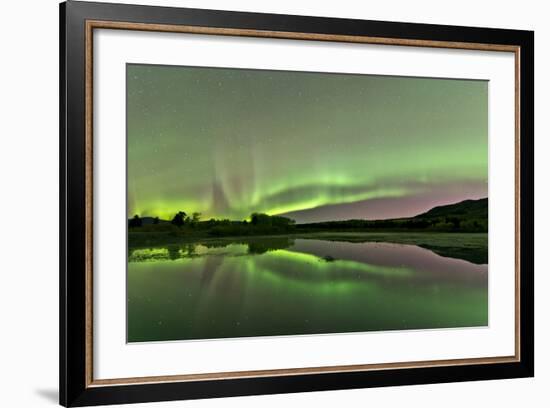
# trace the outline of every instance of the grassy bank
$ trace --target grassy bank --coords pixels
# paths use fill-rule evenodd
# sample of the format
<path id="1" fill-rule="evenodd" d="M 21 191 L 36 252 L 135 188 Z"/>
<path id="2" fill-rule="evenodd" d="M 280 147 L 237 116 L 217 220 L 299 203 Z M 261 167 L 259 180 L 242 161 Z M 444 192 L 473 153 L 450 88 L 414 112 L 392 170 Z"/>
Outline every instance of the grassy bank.
<path id="1" fill-rule="evenodd" d="M 361 242 L 383 242 L 401 244 L 416 245 L 430 250 L 442 256 L 464 259 L 473 263 L 482 264 L 488 263 L 488 237 L 486 233 L 444 233 L 422 232 L 335 232 L 295 233 L 271 235 L 220 237 L 213 237 L 206 234 L 195 233 L 191 234 L 178 234 L 154 232 L 145 233 L 139 232 L 129 232 L 128 238 L 129 250 L 140 248 L 172 247 L 193 244 L 200 244 L 208 246 L 222 246 L 237 243 L 249 245 L 250 252 L 261 253 L 271 249 L 279 249 L 291 246 L 294 239 L 316 239 L 328 241 Z"/>

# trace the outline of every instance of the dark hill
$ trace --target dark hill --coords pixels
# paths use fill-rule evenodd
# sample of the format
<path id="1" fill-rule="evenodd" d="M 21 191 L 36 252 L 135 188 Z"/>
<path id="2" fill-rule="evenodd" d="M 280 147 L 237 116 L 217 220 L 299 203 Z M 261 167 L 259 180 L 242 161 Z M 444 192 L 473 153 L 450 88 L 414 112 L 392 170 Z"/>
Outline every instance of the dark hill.
<path id="1" fill-rule="evenodd" d="M 488 218 L 488 198 L 484 198 L 477 200 L 466 200 L 458 203 L 440 206 L 435 207 L 426 212 L 413 217 L 417 219 L 429 219 L 441 217 L 457 217 L 480 218 Z"/>
<path id="2" fill-rule="evenodd" d="M 451 232 L 487 232 L 488 224 L 488 198 L 476 200 L 467 200 L 453 204 L 435 207 L 426 212 L 410 218 L 375 220 L 368 220 L 360 219 L 341 221 L 332 221 L 297 225 L 296 227 L 303 231 L 333 230 L 348 231 L 418 231 Z"/>

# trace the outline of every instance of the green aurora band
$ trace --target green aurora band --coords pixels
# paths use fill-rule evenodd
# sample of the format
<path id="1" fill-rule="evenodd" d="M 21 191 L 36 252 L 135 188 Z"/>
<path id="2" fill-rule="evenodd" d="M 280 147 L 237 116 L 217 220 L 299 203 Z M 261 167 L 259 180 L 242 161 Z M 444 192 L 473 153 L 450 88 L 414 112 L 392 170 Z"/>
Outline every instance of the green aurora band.
<path id="1" fill-rule="evenodd" d="M 480 81 L 214 68 L 179 67 L 129 64 L 127 68 L 128 194 L 128 215 L 157 216 L 167 219 L 179 210 L 202 213 L 204 218 L 244 219 L 254 212 L 291 215 L 297 222 L 352 218 L 385 218 L 411 215 L 439 204 L 487 196 L 488 148 L 488 82 Z"/>

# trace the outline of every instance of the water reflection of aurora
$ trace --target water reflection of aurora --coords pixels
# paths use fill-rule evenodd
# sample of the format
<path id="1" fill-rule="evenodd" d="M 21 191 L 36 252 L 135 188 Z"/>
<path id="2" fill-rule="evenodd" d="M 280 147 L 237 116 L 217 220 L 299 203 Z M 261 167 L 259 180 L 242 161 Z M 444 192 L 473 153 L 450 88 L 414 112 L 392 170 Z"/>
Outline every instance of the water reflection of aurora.
<path id="1" fill-rule="evenodd" d="M 487 325 L 487 265 L 477 265 L 463 260 L 443 257 L 423 248 L 410 245 L 375 243 L 341 243 L 335 247 L 333 242 L 296 239 L 286 249 L 277 248 L 260 253 L 250 252 L 248 245 L 240 243 L 218 244 L 208 247 L 203 245 L 183 246 L 171 255 L 167 248 L 133 250 L 128 268 L 128 332 L 130 341 L 173 340 L 183 339 L 342 332 L 357 331 L 478 326 Z M 330 257 L 322 256 L 330 249 Z"/>

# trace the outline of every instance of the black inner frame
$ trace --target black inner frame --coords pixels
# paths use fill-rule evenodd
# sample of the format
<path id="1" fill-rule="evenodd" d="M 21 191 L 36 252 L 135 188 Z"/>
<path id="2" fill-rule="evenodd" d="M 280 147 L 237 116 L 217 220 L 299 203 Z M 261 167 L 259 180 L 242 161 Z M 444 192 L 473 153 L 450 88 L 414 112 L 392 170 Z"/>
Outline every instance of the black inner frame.
<path id="1" fill-rule="evenodd" d="M 527 31 L 342 19 L 130 5 L 68 1 L 60 4 L 60 279 L 60 403 L 65 406 L 78 406 L 284 393 L 464 381 L 528 377 L 534 375 L 534 32 Z M 509 45 L 520 46 L 520 133 L 521 137 L 520 160 L 520 260 L 520 362 L 476 364 L 363 371 L 196 381 L 86 387 L 85 379 L 86 301 L 85 270 L 85 20 L 98 20 L 166 24 L 327 34 Z"/>

